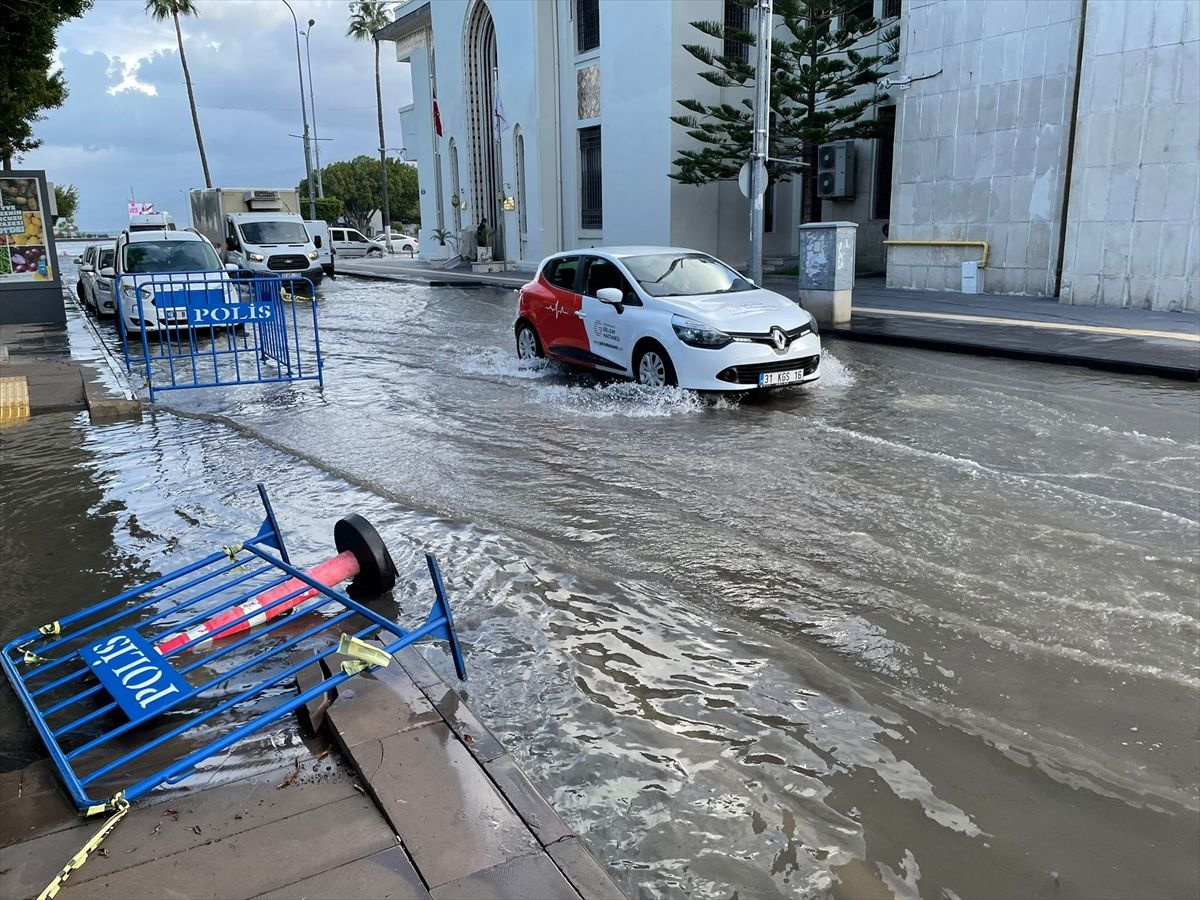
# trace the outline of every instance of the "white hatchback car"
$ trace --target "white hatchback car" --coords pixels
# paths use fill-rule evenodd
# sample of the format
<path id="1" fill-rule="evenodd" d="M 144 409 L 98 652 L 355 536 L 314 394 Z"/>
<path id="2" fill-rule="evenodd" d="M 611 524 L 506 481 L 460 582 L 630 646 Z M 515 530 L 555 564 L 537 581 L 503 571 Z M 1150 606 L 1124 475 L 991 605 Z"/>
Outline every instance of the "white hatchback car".
<path id="1" fill-rule="evenodd" d="M 545 355 L 573 364 L 626 375 L 648 386 L 676 386 L 703 391 L 741 391 L 814 381 L 820 377 L 821 348 L 818 327 L 811 315 L 785 296 L 756 286 L 716 258 L 694 250 L 657 247 L 614 247 L 565 252 L 545 259 L 533 280 L 521 288 L 515 330 L 518 356 L 527 359 Z"/>

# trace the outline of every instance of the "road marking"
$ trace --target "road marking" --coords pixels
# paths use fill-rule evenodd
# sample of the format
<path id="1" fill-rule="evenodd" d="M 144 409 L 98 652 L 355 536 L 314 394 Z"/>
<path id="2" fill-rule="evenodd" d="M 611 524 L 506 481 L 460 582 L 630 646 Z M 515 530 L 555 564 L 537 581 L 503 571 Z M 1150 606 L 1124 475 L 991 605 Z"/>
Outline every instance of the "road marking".
<path id="1" fill-rule="evenodd" d="M 22 421 L 30 416 L 28 389 L 28 383 L 25 376 L 6 376 L 0 378 L 0 422 L 11 422 Z"/>
<path id="2" fill-rule="evenodd" d="M 854 306 L 853 311 L 872 314 L 945 320 L 981 324 L 991 324 L 1117 335 L 1168 339 L 1200 344 L 1200 334 L 1194 334 L 1123 328 L 1108 326 L 1086 325 L 993 317 L 865 307 Z"/>

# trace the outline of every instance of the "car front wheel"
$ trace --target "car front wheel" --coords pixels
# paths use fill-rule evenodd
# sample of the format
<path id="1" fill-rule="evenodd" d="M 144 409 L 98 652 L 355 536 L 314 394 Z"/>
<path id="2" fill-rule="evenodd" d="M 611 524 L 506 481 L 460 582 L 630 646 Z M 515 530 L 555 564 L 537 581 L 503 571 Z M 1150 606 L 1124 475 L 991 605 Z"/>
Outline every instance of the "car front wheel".
<path id="1" fill-rule="evenodd" d="M 383 252 L 380 250 L 373 248 L 367 251 L 366 256 L 372 258 L 382 258 Z"/>
<path id="2" fill-rule="evenodd" d="M 660 387 L 675 386 L 677 382 L 676 374 L 669 357 L 663 349 L 655 344 L 650 344 L 639 351 L 634 367 L 635 376 L 638 383 L 650 387 Z"/>
<path id="3" fill-rule="evenodd" d="M 517 352 L 519 360 L 532 360 L 542 358 L 544 354 L 539 338 L 531 325 L 527 323 L 523 323 L 518 327 L 516 336 Z"/>

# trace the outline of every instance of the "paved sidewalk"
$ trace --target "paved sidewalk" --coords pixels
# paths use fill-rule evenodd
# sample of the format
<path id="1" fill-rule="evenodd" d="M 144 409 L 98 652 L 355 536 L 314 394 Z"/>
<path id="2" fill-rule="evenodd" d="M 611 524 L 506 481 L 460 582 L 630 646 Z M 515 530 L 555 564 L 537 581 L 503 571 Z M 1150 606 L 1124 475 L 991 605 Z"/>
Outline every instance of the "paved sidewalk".
<path id="1" fill-rule="evenodd" d="M 889 289 L 882 278 L 859 278 L 854 291 L 852 320 L 849 325 L 823 328 L 824 337 L 1083 366 L 1097 369 L 1194 381 L 1200 380 L 1200 312 L 1158 312 L 1136 309 L 1062 305 L 1054 298 Z M 437 285 L 519 287 L 529 280 L 529 272 L 473 273 L 469 268 L 444 270 L 419 260 L 403 259 L 371 260 L 359 259 L 340 264 L 341 274 L 386 280 L 415 281 Z M 796 277 L 767 275 L 763 285 L 793 299 L 799 294 Z"/>
<path id="2" fill-rule="evenodd" d="M 1200 312 L 1157 312 L 1148 310 L 1064 305 L 1051 298 L 902 290 L 885 287 L 882 278 L 859 279 L 854 292 L 851 324 L 822 329 L 827 337 L 1075 365 L 1133 374 L 1144 374 L 1190 381 L 1200 380 Z M 768 278 L 769 287 L 795 296 L 794 279 Z"/>
<path id="3" fill-rule="evenodd" d="M 372 259 L 362 258 L 344 261 L 338 260 L 337 275 L 350 275 L 381 280 L 413 281 L 437 285 L 478 286 L 492 286 L 518 288 L 529 281 L 532 273 L 515 271 L 499 273 L 473 273 L 469 265 L 451 269 L 443 269 L 418 259 L 396 258 Z"/>

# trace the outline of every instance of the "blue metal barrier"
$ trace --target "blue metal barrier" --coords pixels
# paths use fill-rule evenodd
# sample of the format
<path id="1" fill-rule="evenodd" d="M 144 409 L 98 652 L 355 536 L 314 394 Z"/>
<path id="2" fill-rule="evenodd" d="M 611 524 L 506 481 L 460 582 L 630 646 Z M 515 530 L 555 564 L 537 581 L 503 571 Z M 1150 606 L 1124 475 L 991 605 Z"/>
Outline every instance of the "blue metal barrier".
<path id="1" fill-rule="evenodd" d="M 126 370 L 145 376 L 151 402 L 162 391 L 234 385 L 314 380 L 323 386 L 323 373 L 314 286 L 307 278 L 275 275 L 252 275 L 234 271 L 123 274 L 115 281 L 113 289 Z"/>
<path id="2" fill-rule="evenodd" d="M 266 516 L 257 534 L 242 543 L 226 547 L 156 579 L 18 637 L 4 646 L 0 662 L 79 810 L 89 814 L 112 808 L 120 796 L 131 803 L 161 785 L 183 779 L 201 762 L 355 676 L 355 665 L 346 666 L 312 687 L 263 710 L 275 686 L 338 651 L 336 642 L 313 655 L 285 657 L 288 651 L 345 624 L 357 639 L 377 639 L 389 655 L 426 637 L 446 640 L 459 678 L 467 675 L 438 565 L 433 556 L 425 554 L 436 597 L 422 625 L 409 631 L 292 566 L 264 487 L 258 485 Z M 314 589 L 316 593 L 285 614 L 214 642 L 200 635 L 162 653 L 154 644 L 264 594 L 295 578 L 302 586 L 220 626 L 221 630 L 250 623 Z M 263 678 L 242 691 L 229 686 L 255 668 L 267 668 Z M 248 647 L 249 659 L 230 656 Z M 177 668 L 170 661 L 179 656 L 188 661 Z M 286 637 L 278 630 L 292 622 Z"/>

